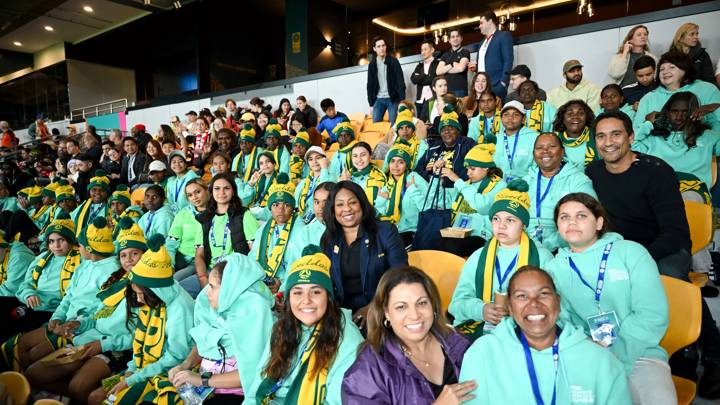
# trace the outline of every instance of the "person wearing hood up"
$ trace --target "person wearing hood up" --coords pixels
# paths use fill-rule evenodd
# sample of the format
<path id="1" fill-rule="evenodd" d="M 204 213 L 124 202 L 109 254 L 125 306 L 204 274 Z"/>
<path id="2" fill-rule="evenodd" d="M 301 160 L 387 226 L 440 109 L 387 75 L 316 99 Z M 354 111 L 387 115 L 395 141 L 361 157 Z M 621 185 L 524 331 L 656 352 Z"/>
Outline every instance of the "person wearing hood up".
<path id="1" fill-rule="evenodd" d="M 125 371 L 110 377 L 111 388 L 107 390 L 103 387 L 97 389 L 90 394 L 87 402 L 92 405 L 98 405 L 107 400 L 118 405 L 135 404 L 146 402 L 172 404 L 180 400 L 171 383 L 165 375 L 170 369 L 183 361 L 191 351 L 192 342 L 188 331 L 193 325 L 193 300 L 173 278 L 173 270 L 171 260 L 163 244 L 165 237 L 156 233 L 147 239 L 148 249 L 129 273 L 126 291 L 126 315 L 125 328 L 133 335 L 132 346 L 133 355 Z"/>
<path id="2" fill-rule="evenodd" d="M 272 308 L 275 303 L 274 297 L 263 281 L 265 274 L 256 261 L 239 253 L 233 253 L 215 265 L 210 274 L 208 284 L 197 297 L 194 312 L 194 326 L 189 330 L 195 345 L 187 358 L 169 371 L 169 378 L 177 389 L 185 384 L 213 389 L 213 396 L 205 400 L 204 404 L 238 403 L 245 396 L 256 378 L 256 368 L 260 362 L 264 347 L 269 340 L 273 322 Z M 194 371 L 199 365 L 199 372 Z"/>
<path id="3" fill-rule="evenodd" d="M 474 343 L 464 355 L 459 381 L 475 380 L 479 388 L 474 391 L 475 398 L 465 403 L 466 405 L 498 403 L 515 404 L 562 404 L 591 403 L 599 405 L 631 405 L 631 401 L 626 375 L 621 362 L 608 351 L 588 340 L 583 331 L 572 324 L 560 319 L 561 299 L 550 275 L 538 267 L 526 265 L 513 274 L 508 285 L 508 297 L 510 317 L 506 317 L 494 330 L 492 334 L 485 335 Z"/>
<path id="4" fill-rule="evenodd" d="M 257 368 L 258 375 L 247 394 L 245 404 L 253 404 L 265 401 L 270 404 L 293 404 L 304 403 L 338 405 L 342 404 L 340 393 L 345 372 L 356 359 L 357 350 L 363 339 L 357 327 L 353 324 L 350 311 L 340 307 L 334 296 L 333 284 L 330 274 L 330 260 L 317 245 L 309 245 L 302 251 L 302 257 L 292 264 L 284 289 L 285 295 L 284 310 L 280 312 Z"/>
<path id="5" fill-rule="evenodd" d="M 596 197 L 592 182 L 578 166 L 567 160 L 564 156 L 565 148 L 558 135 L 552 132 L 541 133 L 535 140 L 534 149 L 534 159 L 538 169 L 529 171 L 524 179 L 530 186 L 528 191 L 531 203 L 530 210 L 530 221 L 528 227 L 528 234 L 537 242 L 545 246 L 548 250 L 553 251 L 562 246 L 566 246 L 565 242 L 559 236 L 553 218 L 553 211 L 559 199 L 572 192 L 583 192 Z"/>
<path id="6" fill-rule="evenodd" d="M 563 297 L 561 319 L 583 329 L 584 333 L 599 345 L 608 348 L 624 366 L 634 404 L 676 404 L 676 395 L 667 354 L 659 343 L 667 331 L 669 319 L 668 303 L 656 263 L 648 251 L 640 244 L 624 239 L 617 233 L 608 232 L 608 222 L 604 210 L 598 201 L 585 193 L 571 193 L 558 201 L 554 216 L 561 236 L 570 247 L 560 249 L 555 258 L 547 266 L 557 286 L 558 293 Z"/>

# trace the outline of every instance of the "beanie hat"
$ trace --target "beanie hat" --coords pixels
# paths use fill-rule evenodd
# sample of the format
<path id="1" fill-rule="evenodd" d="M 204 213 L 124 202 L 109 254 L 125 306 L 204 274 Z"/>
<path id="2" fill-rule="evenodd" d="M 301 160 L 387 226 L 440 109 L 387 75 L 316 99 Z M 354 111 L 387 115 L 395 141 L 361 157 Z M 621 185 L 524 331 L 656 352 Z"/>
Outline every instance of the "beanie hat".
<path id="1" fill-rule="evenodd" d="M 282 126 L 278 124 L 278 123 L 277 119 L 273 118 L 274 119 L 270 119 L 268 125 L 266 126 L 264 138 L 269 138 L 267 137 L 273 136 L 278 138 L 282 137 L 280 131 L 282 130 Z"/>
<path id="2" fill-rule="evenodd" d="M 395 125 L 396 130 L 403 126 L 409 126 L 414 132 L 416 128 L 413 119 L 413 112 L 404 105 L 400 107 L 397 117 Z"/>
<path id="3" fill-rule="evenodd" d="M 334 299 L 334 293 L 332 280 L 330 274 L 331 261 L 322 251 L 318 245 L 307 245 L 302 252 L 302 257 L 292 263 L 289 273 L 285 282 L 285 292 L 288 293 L 293 286 L 300 284 L 316 284 L 326 289 L 329 297 Z"/>
<path id="4" fill-rule="evenodd" d="M 33 180 L 28 183 L 28 187 L 22 189 L 18 191 L 18 196 L 21 196 L 25 198 L 31 203 L 35 204 L 41 202 L 42 194 L 42 187 L 38 186 Z"/>
<path id="5" fill-rule="evenodd" d="M 296 188 L 295 184 L 289 181 L 288 175 L 284 173 L 280 173 L 277 177 L 275 181 L 268 190 L 269 194 L 267 205 L 269 207 L 276 202 L 283 202 L 288 204 L 295 208 L 296 203 L 294 198 L 295 188 Z"/>
<path id="6" fill-rule="evenodd" d="M 112 256 L 115 250 L 113 239 L 112 230 L 108 227 L 108 223 L 105 217 L 97 216 L 93 220 L 87 227 L 85 231 L 80 233 L 79 238 L 80 244 L 86 248 L 91 253 L 107 257 Z"/>
<path id="7" fill-rule="evenodd" d="M 308 148 L 311 146 L 309 134 L 305 128 L 301 128 L 297 133 L 292 143 L 294 145 L 297 143 L 304 145 Z"/>
<path id="8" fill-rule="evenodd" d="M 444 107 L 443 112 L 440 117 L 439 131 L 442 131 L 443 127 L 450 126 L 455 128 L 462 133 L 462 128 L 459 122 L 458 114 L 454 111 L 454 105 L 449 104 Z"/>
<path id="9" fill-rule="evenodd" d="M 60 183 L 56 182 L 51 182 L 51 183 L 44 187 L 41 192 L 41 196 L 43 197 L 47 197 L 55 199 L 56 194 L 55 193 L 56 189 L 60 186 Z"/>
<path id="10" fill-rule="evenodd" d="M 131 282 L 149 288 L 167 287 L 172 286 L 174 282 L 173 275 L 173 269 L 170 257 L 164 245 L 164 237 L 160 234 L 153 234 L 147 241 L 147 250 L 143 254 L 138 263 L 132 268 L 128 277 Z"/>
<path id="11" fill-rule="evenodd" d="M 256 119 L 255 115 L 251 112 L 246 112 L 242 114 L 240 119 L 244 122 L 251 121 L 255 121 Z"/>
<path id="12" fill-rule="evenodd" d="M 69 242 L 73 244 L 77 242 L 75 234 L 76 230 L 75 224 L 67 213 L 62 211 L 56 215 L 54 219 L 47 227 L 44 234 L 45 240 L 47 240 L 50 234 L 55 233 L 59 234 Z"/>
<path id="13" fill-rule="evenodd" d="M 495 197 L 495 200 L 489 211 L 489 216 L 491 219 L 498 212 L 502 211 L 510 213 L 518 217 L 526 227 L 529 223 L 529 217 L 530 199 L 527 192 L 529 188 L 528 184 L 523 179 L 516 179 L 509 182 L 506 189 L 501 190 Z"/>
<path id="14" fill-rule="evenodd" d="M 264 151 L 258 155 L 258 163 L 261 156 L 264 156 L 268 158 L 276 165 L 277 165 L 277 162 L 274 155 L 272 151 Z"/>
<path id="15" fill-rule="evenodd" d="M 119 254 L 121 251 L 130 248 L 136 248 L 144 251 L 147 250 L 147 245 L 143 230 L 139 226 L 133 219 L 128 216 L 120 217 L 117 227 L 118 231 L 115 237 L 118 243 L 117 253 Z"/>
<path id="16" fill-rule="evenodd" d="M 464 163 L 464 167 L 473 167 L 490 168 L 496 166 L 493 158 L 496 148 L 494 144 L 479 144 L 471 148 L 465 156 Z"/>
<path id="17" fill-rule="evenodd" d="M 108 201 L 110 203 L 117 201 L 124 204 L 128 208 L 131 204 L 131 196 L 128 187 L 124 184 L 119 184 L 116 189 L 112 194 Z"/>
<path id="18" fill-rule="evenodd" d="M 95 176 L 91 178 L 87 188 L 88 191 L 95 187 L 100 187 L 107 192 L 111 191 L 110 190 L 110 180 L 107 176 L 107 174 L 103 169 L 99 169 L 95 171 Z"/>
<path id="19" fill-rule="evenodd" d="M 240 132 L 240 137 L 239 141 L 242 141 L 255 142 L 256 132 L 253 125 L 249 123 L 245 123 L 242 130 Z"/>
<path id="20" fill-rule="evenodd" d="M 76 197 L 74 188 L 67 183 L 66 181 L 62 179 L 58 181 L 58 185 L 55 191 L 55 199 L 57 203 L 66 200 L 74 200 Z"/>
<path id="21" fill-rule="evenodd" d="M 411 170 L 412 166 L 412 151 L 409 145 L 403 140 L 398 140 L 392 147 L 389 151 L 386 158 L 388 163 L 395 157 L 400 157 L 405 161 L 407 168 L 406 170 Z"/>
<path id="22" fill-rule="evenodd" d="M 349 120 L 345 118 L 335 126 L 332 131 L 335 136 L 338 137 L 341 133 L 346 132 L 344 133 L 349 133 L 352 139 L 355 139 L 355 133 L 353 128 Z"/>
<path id="23" fill-rule="evenodd" d="M 132 205 L 128 207 L 127 207 L 120 216 L 123 217 L 127 216 L 133 219 L 137 222 L 139 219 L 144 213 L 142 210 L 142 208 L 136 205 Z"/>

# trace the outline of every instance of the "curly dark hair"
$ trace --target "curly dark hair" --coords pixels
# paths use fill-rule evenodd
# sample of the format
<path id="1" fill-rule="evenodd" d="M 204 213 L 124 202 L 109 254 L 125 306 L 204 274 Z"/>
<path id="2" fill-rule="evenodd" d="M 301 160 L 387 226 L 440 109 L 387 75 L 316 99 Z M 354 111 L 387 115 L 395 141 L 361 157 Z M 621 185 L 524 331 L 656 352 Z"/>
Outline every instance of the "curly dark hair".
<path id="1" fill-rule="evenodd" d="M 553 123 L 553 131 L 560 133 L 561 132 L 565 132 L 566 128 L 564 122 L 564 118 L 567 111 L 571 106 L 576 105 L 581 106 L 584 110 L 586 115 L 586 119 L 585 126 L 591 126 L 591 125 L 595 119 L 595 114 L 586 102 L 581 100 L 575 99 L 577 100 L 571 100 L 566 103 L 560 107 L 557 111 L 555 119 Z"/>
<path id="2" fill-rule="evenodd" d="M 697 97 L 691 92 L 677 92 L 670 97 L 660 111 L 660 115 L 666 122 L 669 121 L 669 115 L 672 105 L 678 102 L 686 102 L 688 107 L 688 113 L 683 128 L 685 135 L 684 140 L 689 150 L 697 145 L 697 139 L 707 130 L 711 127 L 703 120 L 695 120 L 691 119 L 692 113 L 696 111 L 699 107 L 699 102 Z M 660 128 L 656 125 L 650 135 L 657 136 L 662 136 L 665 140 L 670 134 L 670 128 Z"/>

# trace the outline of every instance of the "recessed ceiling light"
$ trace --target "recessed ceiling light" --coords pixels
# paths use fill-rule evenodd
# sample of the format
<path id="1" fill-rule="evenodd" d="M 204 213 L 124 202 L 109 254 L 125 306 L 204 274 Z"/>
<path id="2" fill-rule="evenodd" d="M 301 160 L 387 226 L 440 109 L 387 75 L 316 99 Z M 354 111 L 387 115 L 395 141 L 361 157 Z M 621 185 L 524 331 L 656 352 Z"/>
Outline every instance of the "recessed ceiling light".
<path id="1" fill-rule="evenodd" d="M 86 12 L 91 13 L 95 10 L 90 6 L 87 6 L 87 5 L 83 7 L 83 10 Z"/>
<path id="2" fill-rule="evenodd" d="M 16 46 L 22 46 L 22 43 L 18 41 L 14 41 L 13 44 Z"/>
<path id="3" fill-rule="evenodd" d="M 44 28 L 45 30 L 50 32 L 54 31 L 54 28 L 51 26 L 48 25 L 44 26 Z"/>

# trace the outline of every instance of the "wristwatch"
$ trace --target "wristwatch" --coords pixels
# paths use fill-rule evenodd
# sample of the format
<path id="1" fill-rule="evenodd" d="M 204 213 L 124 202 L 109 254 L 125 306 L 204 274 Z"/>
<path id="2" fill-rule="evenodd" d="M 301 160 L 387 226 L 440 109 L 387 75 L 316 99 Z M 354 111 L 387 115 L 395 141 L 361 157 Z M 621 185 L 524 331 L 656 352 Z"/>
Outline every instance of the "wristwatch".
<path id="1" fill-rule="evenodd" d="M 202 387 L 209 387 L 209 381 L 213 374 L 212 372 L 204 372 L 200 374 L 201 377 Z"/>

